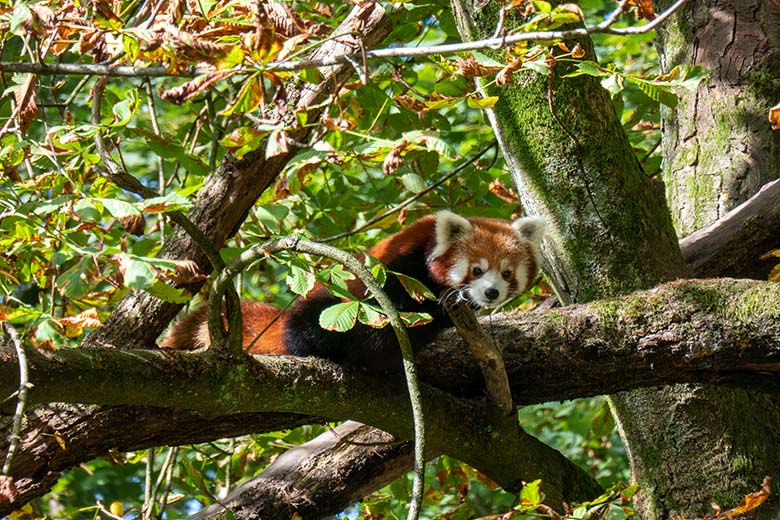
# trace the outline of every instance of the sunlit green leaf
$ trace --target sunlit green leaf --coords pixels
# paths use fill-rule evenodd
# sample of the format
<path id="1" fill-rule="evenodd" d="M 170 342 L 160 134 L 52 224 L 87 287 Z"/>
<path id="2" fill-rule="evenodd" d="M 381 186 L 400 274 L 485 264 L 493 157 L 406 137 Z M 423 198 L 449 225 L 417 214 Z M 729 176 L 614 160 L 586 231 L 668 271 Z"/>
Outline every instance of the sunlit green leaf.
<path id="1" fill-rule="evenodd" d="M 320 326 L 327 330 L 340 332 L 344 332 L 353 328 L 356 322 L 361 303 L 356 301 L 336 304 L 322 311 L 320 315 L 319 322 Z"/>

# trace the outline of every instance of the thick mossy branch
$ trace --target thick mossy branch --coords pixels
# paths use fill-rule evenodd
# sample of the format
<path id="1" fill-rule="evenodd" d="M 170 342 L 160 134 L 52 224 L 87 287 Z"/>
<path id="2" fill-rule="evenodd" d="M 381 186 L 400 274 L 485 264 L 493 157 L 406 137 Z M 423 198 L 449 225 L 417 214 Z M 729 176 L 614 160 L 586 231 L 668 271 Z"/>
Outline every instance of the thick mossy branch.
<path id="1" fill-rule="evenodd" d="M 747 385 L 777 392 L 780 362 L 780 284 L 726 279 L 676 282 L 617 299 L 539 313 L 519 313 L 495 318 L 489 324 L 503 349 L 515 401 L 519 403 L 541 402 L 683 381 Z M 405 439 L 411 438 L 413 428 L 403 382 L 394 377 L 381 378 L 344 370 L 329 362 L 311 358 L 261 357 L 233 367 L 214 362 L 210 354 L 167 351 L 83 349 L 48 353 L 28 351 L 31 383 L 30 404 L 55 402 L 153 406 L 211 417 L 243 413 L 295 413 L 333 419 L 356 419 Z M 540 477 L 549 484 L 548 496 L 558 500 L 593 497 L 594 485 L 558 453 L 526 435 L 515 438 L 491 435 L 483 401 L 459 399 L 430 385 L 440 385 L 457 394 L 478 395 L 482 386 L 481 375 L 456 332 L 451 329 L 417 357 L 424 384 L 423 397 L 431 450 L 456 456 L 492 477 L 509 490 L 521 481 Z M 0 349 L 0 394 L 10 395 L 19 383 L 14 347 L 4 343 Z M 12 468 L 11 473 L 22 480 L 30 473 Z M 114 446 L 106 439 L 106 449 Z"/>
<path id="2" fill-rule="evenodd" d="M 524 404 L 621 391 L 630 388 L 686 381 L 750 385 L 763 388 L 780 370 L 780 284 L 743 280 L 682 280 L 623 297 L 537 313 L 517 313 L 495 317 L 486 325 L 503 349 L 515 401 Z M 121 352 L 97 349 L 80 349 L 46 353 L 30 350 L 28 360 L 31 382 L 30 403 L 62 402 L 113 405 L 145 405 L 194 410 L 206 415 L 245 412 L 293 412 L 337 418 L 349 417 L 382 427 L 382 423 L 397 423 L 390 433 L 409 434 L 399 430 L 400 417 L 408 417 L 408 412 L 395 407 L 405 400 L 402 381 L 392 377 L 383 378 L 341 369 L 337 365 L 313 358 L 263 357 L 230 367 L 214 363 L 211 354 L 171 351 Z M 476 394 L 482 386 L 477 370 L 455 330 L 448 330 L 416 357 L 425 382 L 458 394 Z M 14 349 L 6 344 L 0 354 L 0 394 L 9 395 L 18 388 L 18 371 Z M 427 385 L 423 393 L 428 403 L 454 403 L 451 397 Z M 777 384 L 763 389 L 777 392 Z M 441 420 L 448 415 L 434 412 Z"/>
<path id="3" fill-rule="evenodd" d="M 743 280 L 717 279 L 678 281 L 616 299 L 601 301 L 538 313 L 515 313 L 485 324 L 502 346 L 515 404 L 524 404 L 595 395 L 679 382 L 745 385 L 768 392 L 777 392 L 780 365 L 780 284 Z M 421 378 L 429 383 L 456 392 L 476 387 L 479 376 L 472 363 L 451 353 L 460 341 L 454 331 L 446 331 L 437 338 L 437 343 L 421 354 Z"/>
<path id="4" fill-rule="evenodd" d="M 207 416 L 254 412 L 294 412 L 337 420 L 351 418 L 376 426 L 400 438 L 409 439 L 414 435 L 408 400 L 402 381 L 389 377 L 384 380 L 373 375 L 346 371 L 324 360 L 270 356 L 247 360 L 247 364 L 232 366 L 214 363 L 213 355 L 171 351 L 137 351 L 129 352 L 101 349 L 81 349 L 48 354 L 30 352 L 31 380 L 36 384 L 30 393 L 30 403 L 60 402 L 128 405 L 137 403 L 176 410 L 193 410 Z M 422 393 L 430 451 L 450 453 L 487 474 L 507 490 L 517 490 L 522 482 L 541 477 L 549 486 L 544 491 L 555 501 L 584 499 L 598 492 L 598 486 L 588 475 L 554 450 L 524 433 L 516 436 L 492 435 L 491 419 L 486 415 L 483 402 L 459 399 L 429 386 L 423 386 Z M 5 392 L 15 367 L 14 354 L 6 345 L 0 352 L 0 392 Z M 12 469 L 12 476 L 24 477 Z"/>

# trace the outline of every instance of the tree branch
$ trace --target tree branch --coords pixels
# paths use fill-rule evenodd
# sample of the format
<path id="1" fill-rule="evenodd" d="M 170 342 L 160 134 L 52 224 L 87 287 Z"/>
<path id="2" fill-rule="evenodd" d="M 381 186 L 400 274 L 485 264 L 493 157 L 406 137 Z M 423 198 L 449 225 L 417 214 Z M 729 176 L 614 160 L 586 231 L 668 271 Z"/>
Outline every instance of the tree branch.
<path id="1" fill-rule="evenodd" d="M 207 507 L 189 518 L 193 520 L 224 518 L 229 511 L 238 518 L 292 518 L 296 513 L 303 518 L 325 518 L 336 514 L 373 491 L 402 476 L 413 466 L 412 443 L 403 442 L 382 431 L 363 424 L 348 421 L 339 426 L 298 447 L 288 450 L 258 476 L 237 487 L 220 503 Z M 360 456 L 355 458 L 356 448 Z"/>
<path id="2" fill-rule="evenodd" d="M 742 204 L 732 210 L 713 224 L 693 233 L 680 241 L 680 246 L 687 264 L 695 276 L 704 278 L 722 276 L 740 277 L 766 279 L 774 264 L 770 262 L 760 260 L 760 255 L 780 246 L 780 238 L 777 232 L 780 227 L 780 179 L 765 185 L 758 193 Z"/>
<path id="3" fill-rule="evenodd" d="M 212 285 L 208 307 L 209 332 L 213 346 L 229 339 L 228 343 L 235 343 L 237 348 L 241 349 L 241 324 L 239 319 L 238 328 L 229 330 L 229 338 L 225 338 L 222 328 L 222 301 L 227 291 L 228 296 L 235 291 L 232 281 L 236 275 L 242 272 L 252 264 L 268 255 L 283 251 L 296 251 L 330 259 L 339 263 L 360 280 L 380 306 L 394 331 L 401 352 L 408 395 L 410 399 L 414 430 L 414 473 L 413 491 L 408 516 L 409 520 L 417 520 L 421 508 L 425 471 L 425 420 L 422 408 L 421 395 L 411 341 L 398 311 L 393 303 L 368 269 L 351 255 L 334 247 L 305 240 L 295 237 L 286 237 L 265 242 L 254 246 L 240 255 L 217 275 Z"/>
<path id="4" fill-rule="evenodd" d="M 206 179 L 203 187 L 198 193 L 188 217 L 219 249 L 236 232 L 260 194 L 272 183 L 294 152 L 288 152 L 265 159 L 261 146 L 261 151 L 248 154 L 240 161 L 230 154 L 226 155 L 217 171 Z M 154 347 L 157 338 L 182 306 L 161 301 L 142 291 L 134 291 L 119 303 L 101 328 L 88 337 L 83 346 L 115 348 L 119 345 L 126 349 Z M 288 116 L 294 118 L 293 114 L 304 112 L 309 114 L 308 121 L 317 119 L 322 109 L 320 104 L 342 80 L 352 73 L 350 66 L 339 66 L 325 70 L 325 79 L 318 84 L 302 83 L 288 86 L 289 111 Z M 177 227 L 159 255 L 164 258 L 193 260 L 203 272 L 212 272 L 208 259 L 190 237 Z M 378 44 L 390 32 L 390 24 L 383 8 L 377 4 L 369 17 L 365 21 L 363 39 L 368 47 Z M 349 47 L 334 40 L 319 48 L 313 56 L 343 53 Z M 352 13 L 336 30 L 337 34 L 353 32 L 353 20 L 360 11 L 357 7 Z M 310 127 L 290 129 L 289 136 L 297 141 L 304 141 L 310 132 Z M 187 290 L 198 292 L 202 282 L 186 285 Z M 276 114 L 281 120 L 283 114 Z"/>
<path id="5" fill-rule="evenodd" d="M 432 46 L 396 47 L 358 52 L 348 52 L 298 61 L 271 62 L 264 65 L 264 70 L 282 72 L 289 72 L 307 69 L 362 63 L 366 60 L 380 60 L 392 58 L 426 57 L 434 55 L 446 55 L 479 50 L 511 47 L 520 42 L 531 41 L 554 41 L 580 38 L 599 33 L 626 35 L 640 34 L 652 31 L 682 7 L 686 0 L 678 0 L 671 6 L 652 21 L 639 27 L 613 28 L 612 25 L 617 21 L 616 17 L 611 17 L 601 23 L 594 26 L 558 31 L 534 31 L 453 44 L 447 44 Z M 0 64 L 0 72 L 11 72 L 33 73 L 41 75 L 52 74 L 77 75 L 81 74 L 126 77 L 158 77 L 173 76 L 192 77 L 213 72 L 213 69 L 191 67 L 182 72 L 172 73 L 162 66 L 144 67 L 99 65 L 95 64 L 62 64 L 4 62 Z M 231 70 L 237 73 L 256 73 L 258 68 L 240 67 Z"/>
<path id="6" fill-rule="evenodd" d="M 621 298 L 538 313 L 520 313 L 492 319 L 493 333 L 503 348 L 514 400 L 522 404 L 572 398 L 685 381 L 749 386 L 776 393 L 780 366 L 780 313 L 773 302 L 780 301 L 780 284 L 727 279 L 675 282 Z M 193 412 L 170 413 L 170 409 L 195 409 L 206 416 L 262 412 L 258 417 L 274 417 L 292 411 L 333 419 L 354 418 L 405 439 L 412 438 L 411 420 L 400 382 L 349 372 L 325 361 L 305 358 L 262 357 L 241 366 L 227 369 L 210 365 L 207 355 L 182 352 L 94 350 L 83 349 L 50 353 L 30 352 L 29 367 L 37 386 L 30 391 L 30 403 L 57 401 L 80 403 L 123 404 L 144 403 L 169 410 L 159 414 L 154 438 L 140 437 L 134 448 L 171 442 L 166 435 L 184 442 L 188 435 L 203 438 L 203 431 L 215 423 L 206 421 L 193 432 L 172 431 L 169 417 Z M 549 464 L 566 464 L 560 455 L 530 438 L 515 439 L 495 438 L 487 433 L 482 401 L 462 400 L 428 386 L 423 386 L 431 452 L 447 452 L 476 467 L 510 490 L 522 478 L 544 478 L 557 497 L 587 493 L 581 485 L 576 492 L 565 484 L 574 468 Z M 417 357 L 422 379 L 461 395 L 481 395 L 481 374 L 455 331 L 448 330 Z M 6 344 L 0 350 L 0 393 L 12 393 L 19 382 L 13 348 Z M 62 464 L 61 457 L 52 461 L 37 459 L 33 474 L 25 461 L 36 457 L 29 445 L 23 447 L 11 471 L 23 489 L 27 476 L 41 475 L 41 465 Z M 94 443 L 86 452 L 72 444 L 67 452 L 71 464 L 87 460 L 101 451 Z M 114 447 L 110 429 L 103 430 L 103 450 Z M 485 442 L 470 448 L 477 436 Z M 143 424 L 145 431 L 155 431 L 154 425 Z M 520 469 L 517 460 L 529 463 Z M 278 388 L 295 389 L 283 393 Z"/>

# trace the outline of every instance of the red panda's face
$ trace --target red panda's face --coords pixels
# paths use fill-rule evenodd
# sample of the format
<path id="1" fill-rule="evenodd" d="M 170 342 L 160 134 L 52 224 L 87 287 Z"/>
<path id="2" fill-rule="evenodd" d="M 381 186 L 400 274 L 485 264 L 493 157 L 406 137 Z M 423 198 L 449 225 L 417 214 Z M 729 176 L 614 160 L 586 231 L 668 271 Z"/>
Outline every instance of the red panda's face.
<path id="1" fill-rule="evenodd" d="M 459 292 L 460 296 L 480 307 L 488 308 L 498 306 L 529 288 L 536 274 L 540 260 L 539 247 L 544 230 L 544 220 L 539 217 L 528 217 L 511 222 L 495 219 L 466 219 L 449 212 L 439 212 L 436 218 L 436 246 L 429 257 L 428 262 L 432 275 L 441 283 Z"/>

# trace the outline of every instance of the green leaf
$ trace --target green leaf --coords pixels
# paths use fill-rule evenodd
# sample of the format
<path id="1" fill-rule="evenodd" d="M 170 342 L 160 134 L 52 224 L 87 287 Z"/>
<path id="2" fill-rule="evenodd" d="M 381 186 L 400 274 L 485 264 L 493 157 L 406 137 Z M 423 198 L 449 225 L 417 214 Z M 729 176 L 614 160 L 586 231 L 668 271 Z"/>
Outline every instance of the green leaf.
<path id="1" fill-rule="evenodd" d="M 189 209 L 192 205 L 189 199 L 175 192 L 171 192 L 164 196 L 146 199 L 140 203 L 142 211 L 148 213 L 167 213 L 177 211 L 181 211 Z"/>
<path id="2" fill-rule="evenodd" d="M 290 272 L 286 278 L 286 282 L 290 289 L 294 293 L 304 297 L 312 290 L 315 284 L 316 280 L 315 276 L 310 272 L 303 269 L 295 265 L 290 265 Z"/>
<path id="3" fill-rule="evenodd" d="M 424 302 L 427 299 L 432 300 L 436 300 L 437 298 L 424 284 L 417 280 L 401 273 L 390 271 L 394 275 L 395 275 L 408 294 L 416 301 L 420 303 Z"/>
<path id="4" fill-rule="evenodd" d="M 520 493 L 520 507 L 522 511 L 529 511 L 534 510 L 536 506 L 542 503 L 543 497 L 540 488 L 541 484 L 541 480 L 536 480 L 526 484 L 522 489 Z"/>
<path id="5" fill-rule="evenodd" d="M 118 199 L 98 198 L 93 199 L 100 202 L 111 215 L 116 218 L 120 218 L 130 216 L 140 215 L 141 213 L 136 206 L 127 202 Z"/>
<path id="6" fill-rule="evenodd" d="M 458 155 L 454 148 L 449 143 L 438 137 L 427 135 L 424 140 L 427 150 L 431 151 L 447 159 L 452 160 L 458 159 Z"/>
<path id="7" fill-rule="evenodd" d="M 405 188 L 409 191 L 416 194 L 421 192 L 425 190 L 427 186 L 423 178 L 418 175 L 414 173 L 409 173 L 401 176 L 401 180 Z"/>
<path id="8" fill-rule="evenodd" d="M 267 132 L 262 132 L 251 127 L 245 126 L 235 129 L 219 141 L 219 144 L 233 153 L 239 159 L 249 152 L 256 150 L 260 147 Z"/>
<path id="9" fill-rule="evenodd" d="M 356 301 L 341 303 L 331 306 L 321 312 L 319 319 L 319 323 L 322 328 L 331 331 L 344 332 L 350 330 L 355 325 L 360 308 L 362 304 Z"/>
<path id="10" fill-rule="evenodd" d="M 37 326 L 35 337 L 38 342 L 43 342 L 49 340 L 56 340 L 62 337 L 57 330 L 52 320 L 45 320 Z"/>
<path id="11" fill-rule="evenodd" d="M 373 305 L 363 303 L 360 305 L 360 309 L 358 315 L 358 319 L 360 322 L 373 328 L 383 328 L 389 324 L 389 318 L 382 312 L 380 308 Z"/>
<path id="12" fill-rule="evenodd" d="M 255 215 L 268 230 L 272 232 L 279 232 L 282 228 L 283 222 L 289 214 L 289 208 L 285 206 L 269 204 L 269 205 L 260 206 L 255 209 Z"/>
<path id="13" fill-rule="evenodd" d="M 263 99 L 262 77 L 258 74 L 252 74 L 242 86 L 238 94 L 232 103 L 222 111 L 218 112 L 218 116 L 231 116 L 250 112 L 259 106 Z"/>
<path id="14" fill-rule="evenodd" d="M 404 324 L 408 328 L 410 328 L 427 324 L 432 322 L 433 318 L 430 314 L 426 313 L 406 312 L 400 312 L 399 315 Z"/>
<path id="15" fill-rule="evenodd" d="M 136 98 L 135 91 L 131 90 L 125 98 L 116 103 L 112 107 L 112 112 L 116 120 L 109 126 L 116 127 L 125 126 L 129 123 L 136 111 L 138 104 Z"/>
<path id="16" fill-rule="evenodd" d="M 650 81 L 641 79 L 635 77 L 627 76 L 628 81 L 639 87 L 639 89 L 649 97 L 655 101 L 663 104 L 671 108 L 676 108 L 678 101 L 678 96 L 667 87 L 661 86 Z"/>
<path id="17" fill-rule="evenodd" d="M 57 286 L 60 290 L 62 295 L 66 297 L 78 299 L 84 297 L 89 291 L 89 286 L 84 276 L 84 266 L 80 264 L 62 273 L 57 279 Z"/>
<path id="18" fill-rule="evenodd" d="M 181 288 L 177 288 L 169 285 L 158 280 L 155 280 L 153 284 L 150 286 L 145 287 L 145 290 L 154 296 L 162 300 L 173 303 L 186 303 L 190 300 L 192 295 L 187 291 Z"/>
<path id="19" fill-rule="evenodd" d="M 126 286 L 133 289 L 146 289 L 152 286 L 156 279 L 151 266 L 148 262 L 132 256 L 126 255 L 123 258 L 125 265 L 124 281 Z"/>
<path id="20" fill-rule="evenodd" d="M 615 425 L 613 416 L 608 405 L 607 401 L 604 401 L 602 405 L 593 417 L 591 421 L 591 429 L 594 435 L 598 437 L 608 436 L 613 430 Z"/>
<path id="21" fill-rule="evenodd" d="M 10 21 L 9 33 L 19 36 L 26 36 L 27 32 L 24 28 L 24 25 L 33 20 L 33 16 L 31 11 L 25 2 L 19 2 L 14 9 Z"/>
<path id="22" fill-rule="evenodd" d="M 580 61 L 576 63 L 577 70 L 570 73 L 564 76 L 566 78 L 574 77 L 582 75 L 587 75 L 597 77 L 604 77 L 612 75 L 613 72 L 600 66 L 592 61 L 587 60 L 583 61 Z"/>
<path id="23" fill-rule="evenodd" d="M 387 276 L 387 272 L 385 268 L 381 263 L 376 263 L 371 269 L 372 276 L 376 279 L 377 283 L 382 287 L 384 287 L 386 280 Z M 367 256 L 367 259 L 373 257 Z"/>

